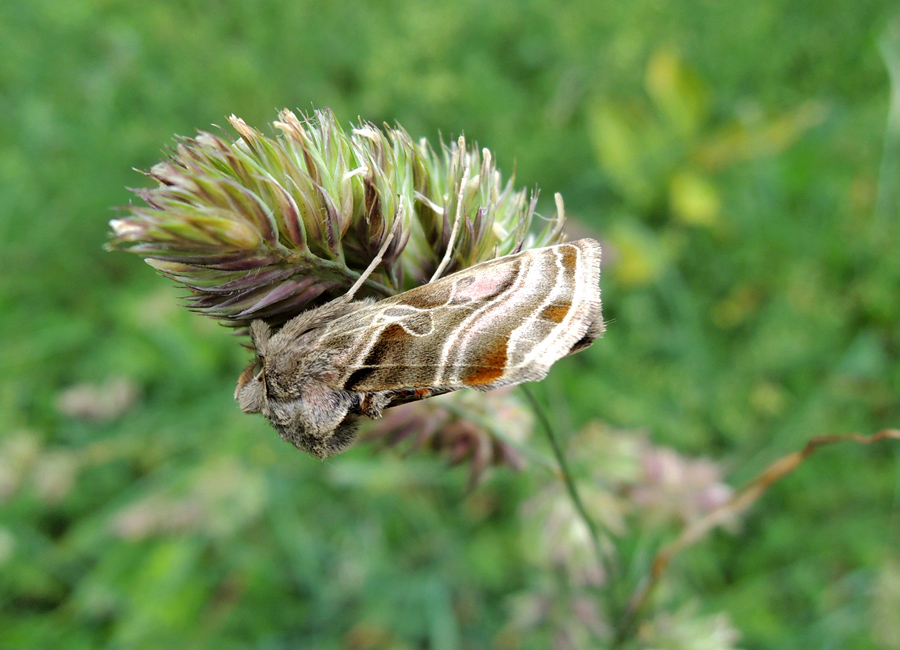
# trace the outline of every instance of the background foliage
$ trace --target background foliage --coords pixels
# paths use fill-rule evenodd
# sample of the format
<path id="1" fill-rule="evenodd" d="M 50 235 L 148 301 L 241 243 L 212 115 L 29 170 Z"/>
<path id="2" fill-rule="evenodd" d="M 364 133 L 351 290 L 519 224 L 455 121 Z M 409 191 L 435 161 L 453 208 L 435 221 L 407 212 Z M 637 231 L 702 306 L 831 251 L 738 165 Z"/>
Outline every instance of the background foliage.
<path id="1" fill-rule="evenodd" d="M 242 416 L 230 397 L 246 355 L 224 329 L 179 307 L 175 290 L 134 257 L 102 252 L 112 207 L 130 200 L 125 187 L 144 182 L 133 170 L 155 164 L 175 133 L 189 135 L 234 113 L 261 128 L 283 107 L 332 107 L 340 120 L 399 121 L 414 137 L 465 136 L 491 148 L 522 186 L 541 185 L 547 213 L 553 191 L 562 192 L 576 232 L 597 235 L 606 243 L 603 293 L 609 334 L 588 352 L 562 363 L 537 390 L 564 431 L 597 419 L 691 455 L 716 458 L 738 484 L 813 434 L 896 427 L 900 418 L 899 124 L 887 122 L 891 92 L 886 63 L 900 68 L 898 13 L 888 0 L 762 0 L 752 3 L 536 1 L 459 2 L 173 1 L 152 2 L 30 0 L 0 4 L 0 238 L 4 270 L 0 283 L 0 647 L 193 647 L 326 648 L 589 647 L 591 637 L 561 613 L 524 632 L 515 626 L 530 595 L 573 579 L 535 559 L 534 541 L 547 521 L 522 506 L 553 479 L 544 469 L 498 470 L 470 493 L 466 474 L 422 453 L 405 458 L 362 445 L 327 464 L 311 460 L 281 443 L 261 418 Z M 673 610 L 711 619 L 724 611 L 747 647 L 900 648 L 900 477 L 896 445 L 826 450 L 771 492 L 740 526 L 679 557 L 678 575 L 662 596 Z M 664 531 L 628 536 L 636 573 Z M 579 453 L 584 480 L 604 459 Z"/>

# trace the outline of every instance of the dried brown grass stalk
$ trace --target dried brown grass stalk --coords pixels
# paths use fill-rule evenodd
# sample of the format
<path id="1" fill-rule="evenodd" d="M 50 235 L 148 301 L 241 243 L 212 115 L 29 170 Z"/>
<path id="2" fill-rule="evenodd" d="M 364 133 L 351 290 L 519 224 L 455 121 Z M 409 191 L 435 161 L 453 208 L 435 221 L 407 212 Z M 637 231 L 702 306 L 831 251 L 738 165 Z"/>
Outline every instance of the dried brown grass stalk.
<path id="1" fill-rule="evenodd" d="M 628 602 L 618 628 L 616 638 L 617 644 L 626 639 L 632 626 L 649 601 L 655 588 L 674 558 L 685 549 L 693 545 L 713 529 L 735 518 L 747 510 L 773 485 L 799 467 L 806 459 L 823 446 L 846 442 L 869 445 L 887 439 L 900 440 L 900 430 L 888 429 L 869 436 L 854 433 L 817 436 L 809 440 L 803 449 L 777 459 L 736 493 L 732 499 L 685 528 L 678 538 L 658 550 L 651 563 L 649 571 L 635 590 Z"/>

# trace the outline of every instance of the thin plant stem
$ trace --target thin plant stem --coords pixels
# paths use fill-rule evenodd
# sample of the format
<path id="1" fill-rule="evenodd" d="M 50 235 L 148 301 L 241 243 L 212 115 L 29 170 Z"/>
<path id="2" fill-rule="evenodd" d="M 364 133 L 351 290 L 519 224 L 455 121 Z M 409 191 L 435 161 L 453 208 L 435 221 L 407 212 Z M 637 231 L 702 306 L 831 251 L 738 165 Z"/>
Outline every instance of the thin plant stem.
<path id="1" fill-rule="evenodd" d="M 530 446 L 513 439 L 505 431 L 489 418 L 479 415 L 448 400 L 442 405 L 448 412 L 461 419 L 468 419 L 487 431 L 492 435 L 521 454 L 526 460 L 558 477 L 557 468 L 550 459 L 536 451 Z"/>
<path id="2" fill-rule="evenodd" d="M 579 494 L 578 490 L 554 428 L 547 415 L 545 410 L 527 386 L 520 386 L 540 422 L 546 434 L 559 467 L 560 472 L 570 498 L 579 516 L 588 529 L 597 559 L 605 574 L 607 581 L 607 588 L 612 592 L 613 581 L 615 577 L 614 570 L 608 561 L 603 549 L 598 527 L 589 515 Z"/>

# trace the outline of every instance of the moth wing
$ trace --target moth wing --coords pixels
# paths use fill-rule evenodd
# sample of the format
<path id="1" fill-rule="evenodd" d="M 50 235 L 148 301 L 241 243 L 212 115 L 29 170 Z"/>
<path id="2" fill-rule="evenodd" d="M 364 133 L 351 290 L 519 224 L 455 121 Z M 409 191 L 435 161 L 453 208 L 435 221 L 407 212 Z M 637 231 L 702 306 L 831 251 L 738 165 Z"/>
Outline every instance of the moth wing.
<path id="1" fill-rule="evenodd" d="M 343 389 L 362 392 L 385 391 L 397 393 L 405 401 L 464 388 L 489 389 L 542 379 L 557 360 L 588 345 L 603 332 L 599 285 L 600 248 L 595 240 L 587 239 L 528 251 L 478 264 L 426 285 L 364 307 L 330 323 L 319 344 L 343 351 L 338 362 L 342 372 L 335 380 Z"/>

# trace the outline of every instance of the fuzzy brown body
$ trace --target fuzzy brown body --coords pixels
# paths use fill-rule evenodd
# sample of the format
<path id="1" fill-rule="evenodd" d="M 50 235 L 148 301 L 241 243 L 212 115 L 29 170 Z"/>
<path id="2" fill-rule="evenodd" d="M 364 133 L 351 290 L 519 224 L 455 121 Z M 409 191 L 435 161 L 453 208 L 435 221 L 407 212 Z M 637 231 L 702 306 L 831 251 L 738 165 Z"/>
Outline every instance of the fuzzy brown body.
<path id="1" fill-rule="evenodd" d="M 464 388 L 485 390 L 542 379 L 556 360 L 585 348 L 603 333 L 599 285 L 600 247 L 594 240 L 583 240 L 524 252 L 485 262 L 379 302 L 338 299 L 296 317 L 273 335 L 265 324 L 256 320 L 250 328 L 259 358 L 240 377 L 235 397 L 245 412 L 262 412 L 286 441 L 321 458 L 341 452 L 352 442 L 357 416 L 378 417 L 386 407 Z"/>

